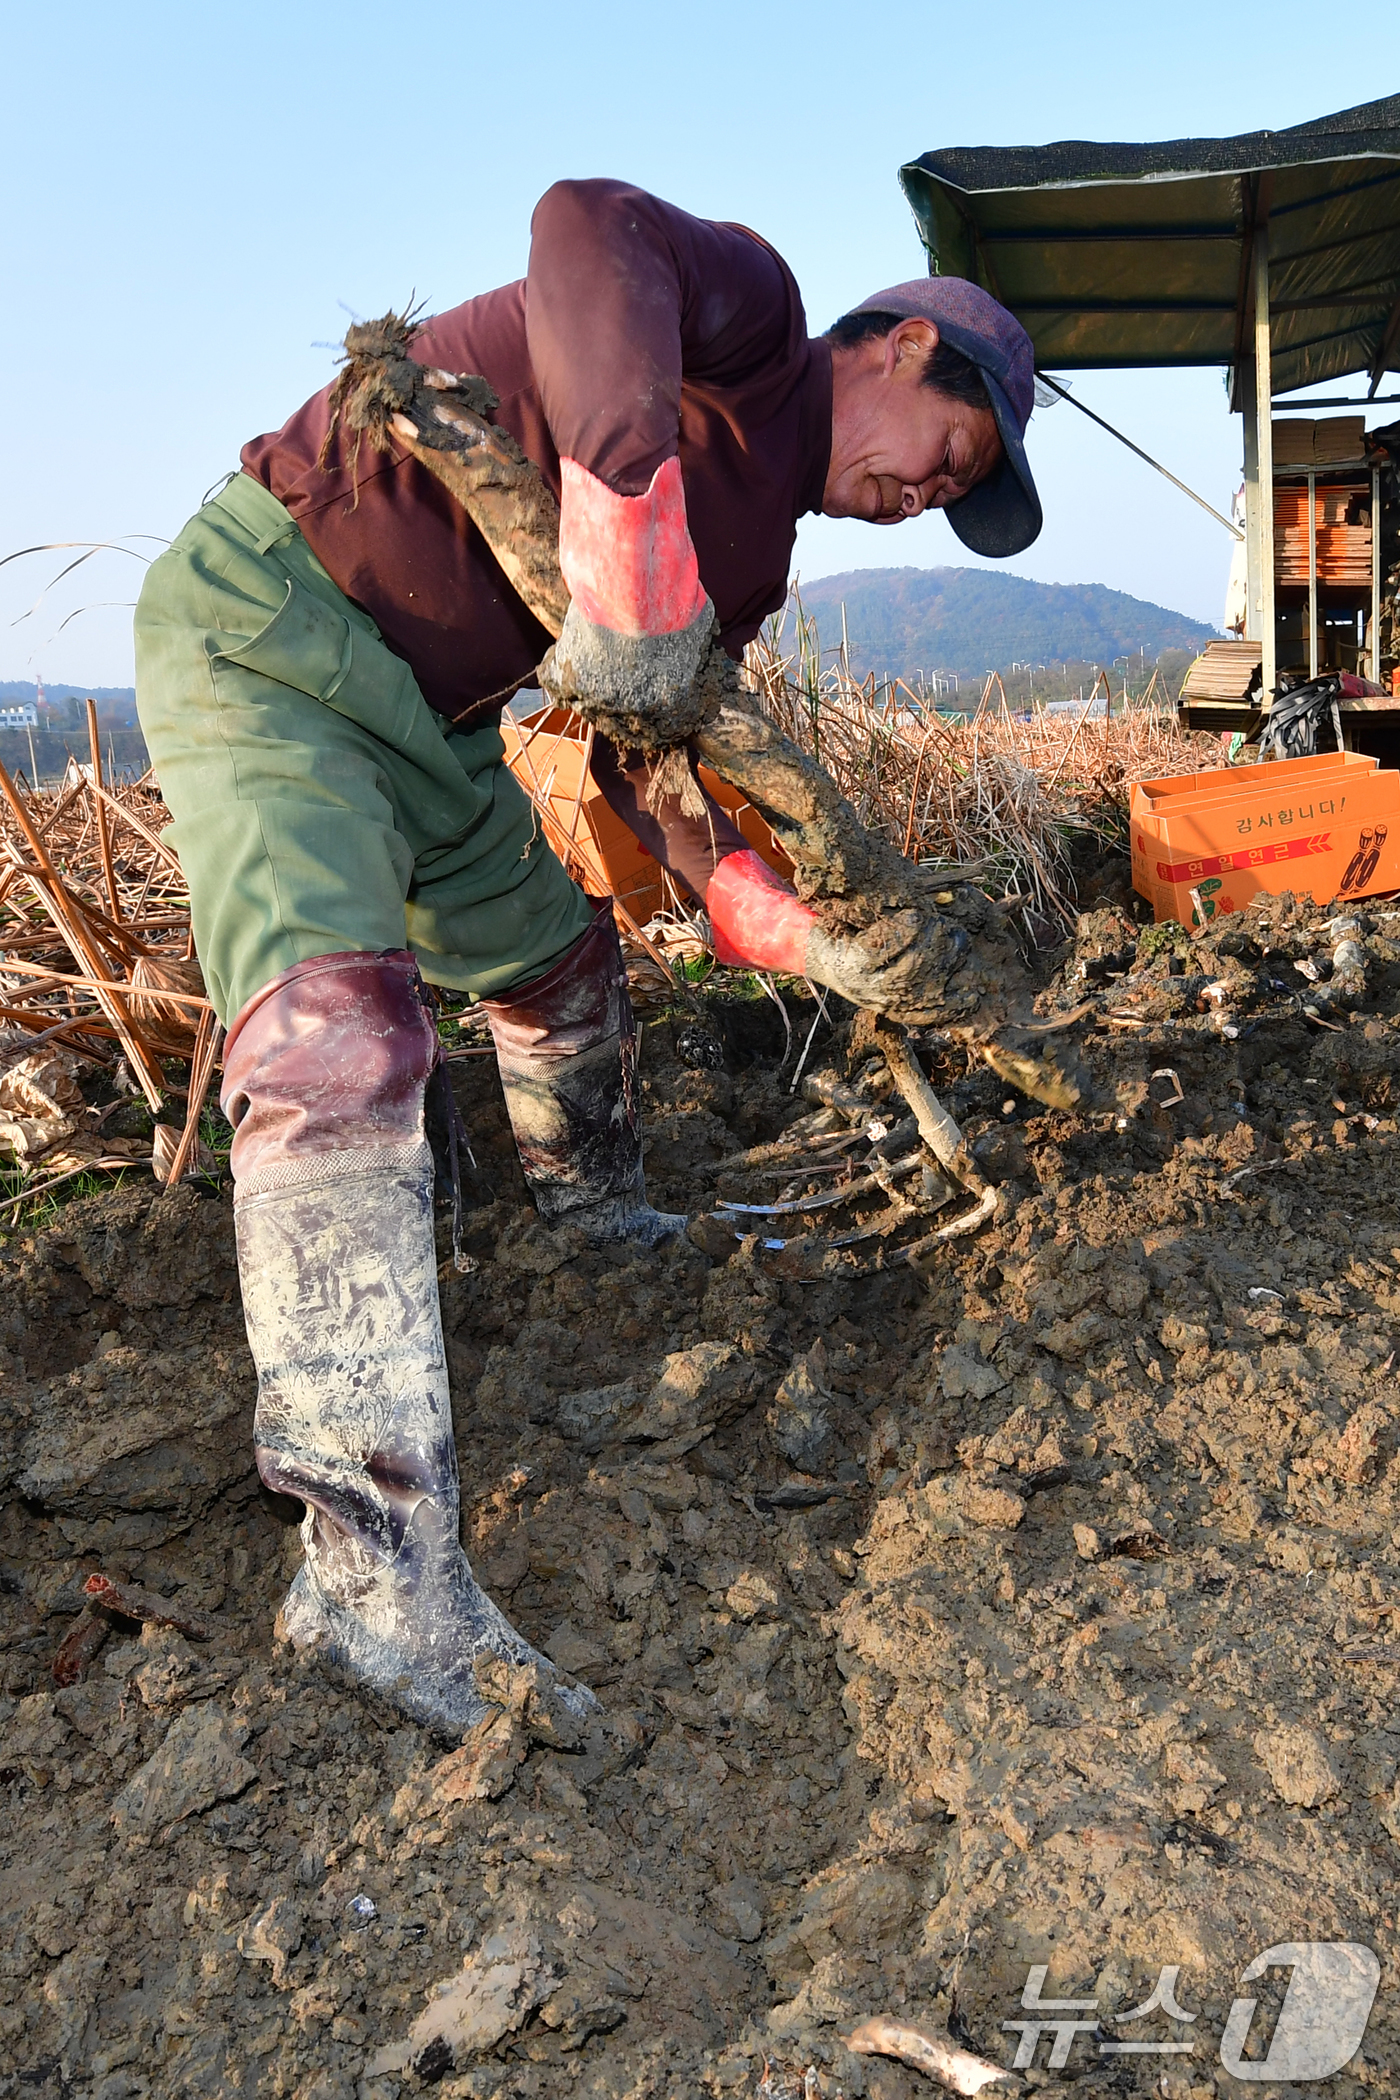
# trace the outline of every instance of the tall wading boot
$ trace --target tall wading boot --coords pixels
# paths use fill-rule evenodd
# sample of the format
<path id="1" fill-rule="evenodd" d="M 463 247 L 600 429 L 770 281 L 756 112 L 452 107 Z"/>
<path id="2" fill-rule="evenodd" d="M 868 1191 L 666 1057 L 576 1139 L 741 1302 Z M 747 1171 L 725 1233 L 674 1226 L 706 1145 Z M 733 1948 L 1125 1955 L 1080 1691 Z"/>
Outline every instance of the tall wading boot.
<path id="1" fill-rule="evenodd" d="M 265 987 L 237 1016 L 226 1046 L 223 1106 L 232 1123 L 238 1259 L 248 1337 L 260 1377 L 254 1439 L 259 1471 L 268 1488 L 303 1501 L 305 1560 L 284 1602 L 278 1628 L 297 1648 L 312 1647 L 419 1721 L 457 1734 L 475 1725 L 487 1712 L 473 1669 L 483 1655 L 539 1668 L 538 1697 L 577 1718 L 595 1705 L 591 1693 L 563 1684 L 477 1585 L 459 1541 L 459 1487 L 438 1296 L 432 1205 L 434 1169 L 425 1133 L 425 1090 L 440 1053 L 411 954 L 335 954 L 298 965 Z"/>
<path id="2" fill-rule="evenodd" d="M 546 974 L 506 996 L 485 1001 L 508 1111 L 525 1176 L 545 1224 L 578 1226 L 594 1243 L 637 1241 L 649 1247 L 685 1229 L 684 1215 L 658 1212 L 647 1202 L 642 1159 L 634 1021 L 621 949 L 610 909 L 604 906 L 587 931 Z"/>

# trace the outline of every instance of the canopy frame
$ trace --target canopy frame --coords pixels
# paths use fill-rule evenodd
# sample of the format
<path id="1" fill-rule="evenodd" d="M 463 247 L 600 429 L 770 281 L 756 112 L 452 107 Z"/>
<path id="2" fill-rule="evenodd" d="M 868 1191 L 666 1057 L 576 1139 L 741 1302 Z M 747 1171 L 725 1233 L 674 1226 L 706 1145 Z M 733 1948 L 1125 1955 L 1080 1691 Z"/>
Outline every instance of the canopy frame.
<path id="1" fill-rule="evenodd" d="M 1218 366 L 1228 371 L 1230 408 L 1243 416 L 1248 566 L 1247 636 L 1261 644 L 1265 701 L 1276 687 L 1272 419 L 1284 396 L 1324 381 L 1364 373 L 1373 400 L 1386 371 L 1400 370 L 1400 94 L 1287 129 L 1226 138 L 1115 144 L 1065 141 L 1039 148 L 941 148 L 905 165 L 900 174 L 934 273 L 967 276 L 994 293 L 1023 323 L 1046 370 Z"/>

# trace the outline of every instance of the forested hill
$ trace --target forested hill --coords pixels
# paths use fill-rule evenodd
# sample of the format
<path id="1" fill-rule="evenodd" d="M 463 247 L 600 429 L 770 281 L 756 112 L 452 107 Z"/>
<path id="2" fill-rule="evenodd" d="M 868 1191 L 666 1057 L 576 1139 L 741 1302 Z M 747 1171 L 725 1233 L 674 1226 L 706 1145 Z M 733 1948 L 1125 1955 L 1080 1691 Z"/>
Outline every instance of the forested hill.
<path id="1" fill-rule="evenodd" d="M 1066 660 L 1111 667 L 1115 658 L 1144 651 L 1149 664 L 1165 648 L 1198 652 L 1218 630 L 1184 615 L 1097 584 L 1056 585 L 980 568 L 854 570 L 801 585 L 802 604 L 817 618 L 824 648 L 839 643 L 843 602 L 855 671 L 893 676 L 947 672 L 970 678 L 1017 663 L 1048 664 Z"/>

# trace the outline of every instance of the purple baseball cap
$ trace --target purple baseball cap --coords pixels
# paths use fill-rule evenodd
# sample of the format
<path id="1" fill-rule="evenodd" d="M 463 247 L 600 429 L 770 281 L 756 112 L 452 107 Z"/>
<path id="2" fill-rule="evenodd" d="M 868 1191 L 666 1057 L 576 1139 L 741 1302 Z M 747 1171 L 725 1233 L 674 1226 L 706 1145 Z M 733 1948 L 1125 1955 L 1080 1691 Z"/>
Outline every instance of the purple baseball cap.
<path id="1" fill-rule="evenodd" d="M 889 312 L 904 318 L 923 318 L 937 326 L 941 340 L 975 364 L 984 378 L 1004 453 L 995 470 L 944 512 L 955 533 L 972 551 L 993 559 L 1019 554 L 1038 537 L 1044 519 L 1024 447 L 1024 434 L 1034 403 L 1034 354 L 1030 339 L 1015 317 L 988 292 L 965 278 L 932 276 L 886 288 L 862 301 L 855 311 Z"/>

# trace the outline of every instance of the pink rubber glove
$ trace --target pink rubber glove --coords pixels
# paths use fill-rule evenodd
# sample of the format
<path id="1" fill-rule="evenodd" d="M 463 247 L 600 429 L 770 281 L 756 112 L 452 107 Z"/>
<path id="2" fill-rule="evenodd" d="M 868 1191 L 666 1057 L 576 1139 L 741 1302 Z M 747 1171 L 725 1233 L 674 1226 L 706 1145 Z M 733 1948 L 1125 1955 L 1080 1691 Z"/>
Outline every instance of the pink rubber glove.
<path id="1" fill-rule="evenodd" d="M 956 923 L 935 921 L 932 927 L 913 909 L 893 911 L 861 933 L 831 933 L 755 851 L 745 849 L 723 858 L 704 892 L 718 962 L 799 976 L 838 993 L 855 1007 L 873 1010 L 910 1026 L 949 1026 L 961 1033 L 977 1001 L 959 997 L 957 979 L 969 949 L 969 936 Z M 975 1031 L 980 1052 L 995 1072 L 1030 1097 L 1059 1108 L 1080 1104 L 1103 1105 L 1075 1047 L 1067 1041 L 1048 1046 L 1011 1028 Z"/>
<path id="2" fill-rule="evenodd" d="M 695 691 L 696 675 L 709 647 L 714 625 L 713 608 L 699 579 L 697 559 L 688 528 L 680 461 L 674 457 L 662 463 L 643 495 L 620 495 L 567 456 L 561 462 L 560 569 L 572 597 L 560 636 L 541 666 L 541 684 L 551 699 L 576 711 L 624 748 L 663 749 L 685 741 L 703 718 L 703 702 Z"/>
<path id="3" fill-rule="evenodd" d="M 696 621 L 709 604 L 699 578 L 697 558 L 688 527 L 680 458 L 670 458 L 658 468 L 647 491 L 637 496 L 621 496 L 571 458 L 561 460 L 560 569 L 576 609 L 593 625 L 636 638 L 678 633 Z"/>
<path id="4" fill-rule="evenodd" d="M 891 912 L 861 933 L 831 932 L 752 849 L 727 855 L 718 866 L 704 893 L 719 962 L 793 974 L 835 991 L 857 1008 L 870 1008 L 916 1026 L 942 1018 L 946 982 L 961 966 L 968 938 L 955 924 L 944 925 L 931 940 L 919 914 L 912 910 Z"/>
<path id="5" fill-rule="evenodd" d="M 807 975 L 807 951 L 816 916 L 751 848 L 725 856 L 707 886 L 704 902 L 711 920 L 716 958 L 723 964 Z"/>

